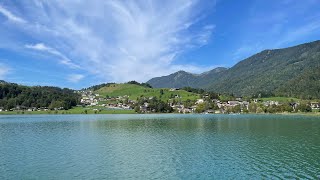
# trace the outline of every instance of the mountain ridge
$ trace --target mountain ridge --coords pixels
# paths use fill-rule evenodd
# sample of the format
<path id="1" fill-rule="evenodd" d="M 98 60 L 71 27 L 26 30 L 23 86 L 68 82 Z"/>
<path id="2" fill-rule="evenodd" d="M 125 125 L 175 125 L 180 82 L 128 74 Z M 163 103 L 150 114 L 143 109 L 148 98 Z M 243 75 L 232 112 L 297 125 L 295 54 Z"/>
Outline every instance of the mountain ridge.
<path id="1" fill-rule="evenodd" d="M 320 89 L 320 40 L 280 49 L 266 49 L 239 62 L 230 68 L 222 70 L 218 72 L 215 71 L 216 68 L 207 72 L 213 71 L 213 74 L 204 72 L 202 76 L 192 76 L 184 74 L 177 77 L 175 72 L 169 75 L 150 79 L 147 83 L 154 87 L 163 88 L 165 87 L 170 88 L 179 88 L 187 86 L 195 88 L 201 88 L 212 91 L 222 93 L 231 93 L 240 96 L 255 96 L 259 94 L 264 94 L 288 96 L 296 96 L 302 98 L 320 98 L 320 93 L 318 89 Z M 314 90 L 306 92 L 302 92 L 309 88 Z M 300 87 L 302 82 L 304 82 L 306 87 Z M 301 77 L 307 78 L 302 80 Z"/>
<path id="2" fill-rule="evenodd" d="M 228 69 L 220 66 L 209 71 L 204 72 L 200 74 L 194 74 L 184 71 L 181 70 L 171 74 L 167 76 L 158 77 L 150 79 L 147 83 L 156 88 L 160 88 L 164 87 L 169 88 L 180 88 L 188 86 L 191 87 L 202 86 L 207 82 L 201 81 L 199 81 L 200 79 L 209 78 L 208 76 L 214 76 Z M 168 76 L 170 80 L 171 78 L 171 81 L 166 81 Z M 159 86 L 156 84 L 165 84 L 165 86 L 161 85 Z M 161 77 L 162 78 L 164 79 L 162 81 Z"/>

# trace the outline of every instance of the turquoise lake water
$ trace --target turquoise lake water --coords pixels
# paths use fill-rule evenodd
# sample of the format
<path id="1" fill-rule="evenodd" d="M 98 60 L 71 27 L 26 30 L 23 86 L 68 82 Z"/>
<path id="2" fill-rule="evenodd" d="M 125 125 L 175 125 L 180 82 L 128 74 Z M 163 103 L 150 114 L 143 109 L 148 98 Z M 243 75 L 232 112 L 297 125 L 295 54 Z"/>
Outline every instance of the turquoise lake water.
<path id="1" fill-rule="evenodd" d="M 281 115 L 182 115 L 167 114 L 163 115 L 20 115 L 0 116 L 0 179 L 296 179 L 320 179 L 320 117 Z"/>

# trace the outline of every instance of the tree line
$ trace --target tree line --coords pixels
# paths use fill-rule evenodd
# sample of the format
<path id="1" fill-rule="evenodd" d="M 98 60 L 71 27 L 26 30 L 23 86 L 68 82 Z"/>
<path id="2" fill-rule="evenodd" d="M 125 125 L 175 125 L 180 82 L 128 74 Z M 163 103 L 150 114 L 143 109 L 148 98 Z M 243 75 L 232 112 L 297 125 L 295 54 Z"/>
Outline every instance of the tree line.
<path id="1" fill-rule="evenodd" d="M 32 87 L 20 85 L 13 83 L 0 82 L 0 108 L 8 110 L 18 107 L 23 108 L 32 108 L 30 107 L 39 108 L 46 108 L 53 109 L 58 108 L 67 110 L 78 104 L 81 96 L 70 89 L 46 86 L 34 86 Z"/>

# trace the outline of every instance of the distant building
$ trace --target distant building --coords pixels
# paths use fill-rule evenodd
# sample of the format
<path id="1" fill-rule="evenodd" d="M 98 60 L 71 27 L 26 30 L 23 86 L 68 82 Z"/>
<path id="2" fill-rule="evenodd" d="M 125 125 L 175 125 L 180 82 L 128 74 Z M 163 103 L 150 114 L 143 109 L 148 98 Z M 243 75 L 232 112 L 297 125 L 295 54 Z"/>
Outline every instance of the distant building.
<path id="1" fill-rule="evenodd" d="M 204 103 L 204 99 L 197 99 L 196 104 L 200 104 Z"/>
<path id="2" fill-rule="evenodd" d="M 170 88 L 169 92 L 170 91 L 175 91 L 180 89 L 178 88 Z"/>
<path id="3" fill-rule="evenodd" d="M 241 105 L 240 104 L 240 102 L 238 101 L 228 101 L 228 105 L 231 106 Z"/>
<path id="4" fill-rule="evenodd" d="M 320 107 L 320 103 L 318 102 L 311 102 L 310 105 L 312 109 L 319 109 Z"/>

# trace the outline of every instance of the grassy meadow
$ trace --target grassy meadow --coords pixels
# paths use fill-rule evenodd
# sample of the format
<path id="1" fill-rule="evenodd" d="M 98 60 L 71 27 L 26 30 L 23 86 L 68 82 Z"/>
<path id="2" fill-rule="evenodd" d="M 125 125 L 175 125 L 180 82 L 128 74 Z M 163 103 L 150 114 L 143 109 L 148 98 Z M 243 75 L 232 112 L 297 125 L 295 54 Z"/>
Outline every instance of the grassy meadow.
<path id="1" fill-rule="evenodd" d="M 183 90 L 170 91 L 170 89 L 164 88 L 163 89 L 157 88 L 148 88 L 133 84 L 114 84 L 107 87 L 106 87 L 101 88 L 93 93 L 98 93 L 101 97 L 105 97 L 108 95 L 109 97 L 113 97 L 122 96 L 128 95 L 130 100 L 136 100 L 137 98 L 142 96 L 147 97 L 156 97 L 161 100 L 164 101 L 170 100 L 173 94 L 173 96 L 177 95 L 182 98 L 178 98 L 182 101 L 186 101 L 187 99 L 194 100 L 198 99 L 200 95 L 193 93 Z M 161 89 L 163 92 L 163 94 L 160 93 Z"/>

